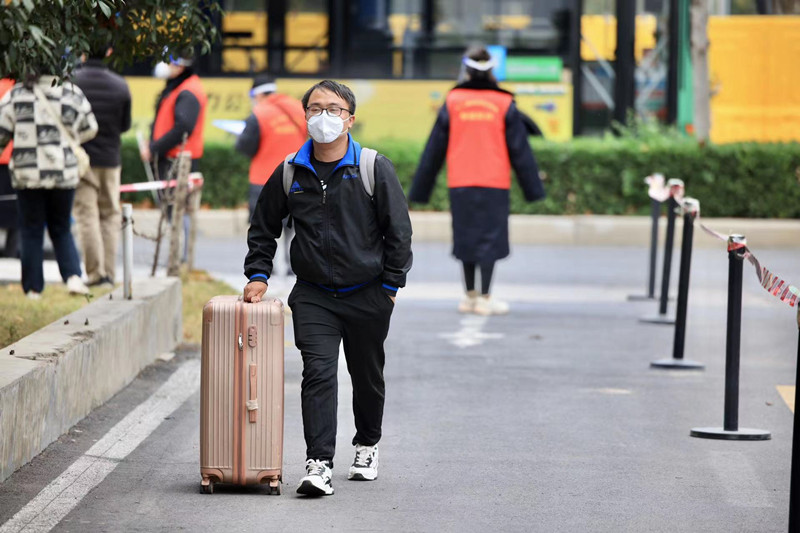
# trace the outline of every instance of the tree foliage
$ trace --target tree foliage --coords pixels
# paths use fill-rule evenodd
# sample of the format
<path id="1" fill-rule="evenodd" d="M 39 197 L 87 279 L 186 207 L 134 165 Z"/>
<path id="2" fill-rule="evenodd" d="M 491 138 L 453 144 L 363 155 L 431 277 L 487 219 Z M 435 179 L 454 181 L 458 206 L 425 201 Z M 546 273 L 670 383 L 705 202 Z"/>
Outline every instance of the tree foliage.
<path id="1" fill-rule="evenodd" d="M 51 74 L 66 78 L 83 55 L 102 52 L 110 45 L 114 51 L 109 60 L 114 67 L 122 67 L 138 60 L 162 58 L 171 52 L 185 53 L 189 49 L 205 55 L 218 35 L 212 19 L 220 10 L 218 0 L 14 0 L 8 2 L 0 0 L 0 49 L 4 50 L 0 65 L 0 76 L 24 80 L 30 75 Z"/>

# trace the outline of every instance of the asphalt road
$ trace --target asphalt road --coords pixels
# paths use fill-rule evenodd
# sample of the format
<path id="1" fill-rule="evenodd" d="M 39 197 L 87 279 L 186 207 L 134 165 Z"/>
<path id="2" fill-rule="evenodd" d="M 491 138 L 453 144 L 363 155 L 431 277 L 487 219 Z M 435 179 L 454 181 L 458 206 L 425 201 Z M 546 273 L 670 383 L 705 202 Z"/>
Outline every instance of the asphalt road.
<path id="1" fill-rule="evenodd" d="M 727 258 L 724 250 L 695 251 L 685 356 L 708 365 L 702 372 L 668 372 L 649 369 L 649 361 L 671 355 L 673 328 L 638 323 L 638 317 L 655 312 L 654 302 L 626 302 L 626 294 L 644 292 L 646 250 L 637 248 L 516 247 L 512 256 L 497 267 L 496 293 L 512 301 L 511 315 L 484 319 L 456 313 L 460 273 L 445 244 L 415 245 L 415 263 L 407 288 L 400 292 L 387 345 L 387 399 L 379 479 L 371 483 L 346 481 L 353 429 L 347 371 L 340 365 L 339 430 L 333 496 L 312 501 L 294 495 L 304 461 L 299 392 L 301 364 L 296 348 L 286 348 L 285 483 L 283 496 L 267 496 L 264 490 L 218 486 L 212 496 L 199 494 L 199 394 L 194 391 L 88 491 L 54 527 L 55 531 L 161 531 L 194 530 L 257 531 L 561 531 L 767 532 L 787 530 L 792 414 L 776 387 L 793 384 L 797 337 L 794 311 L 761 289 L 748 265 L 745 269 L 740 408 L 740 426 L 770 429 L 773 439 L 761 442 L 731 442 L 690 438 L 689 428 L 723 424 Z M 199 354 L 190 348 L 173 360 L 152 365 L 132 384 L 0 486 L 0 525 L 20 513 L 49 483 L 77 461 L 116 424 L 178 373 L 193 369 Z M 203 241 L 197 264 L 241 286 L 241 241 Z M 791 277 L 800 252 L 765 250 L 758 257 L 773 270 Z M 275 279 L 272 289 L 278 296 L 290 287 L 289 281 Z"/>

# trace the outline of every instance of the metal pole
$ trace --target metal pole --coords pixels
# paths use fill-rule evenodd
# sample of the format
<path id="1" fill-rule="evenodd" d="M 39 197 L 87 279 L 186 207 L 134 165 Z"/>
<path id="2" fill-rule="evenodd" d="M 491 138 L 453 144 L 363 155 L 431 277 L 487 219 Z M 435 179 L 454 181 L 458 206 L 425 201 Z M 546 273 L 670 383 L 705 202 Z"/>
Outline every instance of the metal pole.
<path id="1" fill-rule="evenodd" d="M 679 10 L 680 4 L 679 0 L 669 0 L 668 41 L 668 64 L 667 87 L 667 124 L 675 124 L 678 113 L 678 101 L 679 41 L 680 35 Z"/>
<path id="2" fill-rule="evenodd" d="M 569 29 L 569 51 L 570 67 L 572 71 L 573 95 L 572 109 L 573 115 L 573 136 L 581 135 L 582 129 L 581 113 L 582 105 L 581 107 L 583 92 L 583 79 L 581 49 L 581 24 L 583 9 L 583 0 L 572 0 Z"/>
<path id="3" fill-rule="evenodd" d="M 659 221 L 661 209 L 661 202 L 651 198 L 651 232 L 650 255 L 649 267 L 648 290 L 647 295 L 648 299 L 654 299 L 656 272 Z"/>
<path id="4" fill-rule="evenodd" d="M 669 297 L 669 289 L 674 238 L 676 210 L 679 206 L 677 199 L 683 198 L 684 190 L 684 183 L 681 179 L 672 179 L 668 180 L 667 185 L 669 189 L 670 196 L 667 202 L 667 227 L 664 250 L 664 260 L 662 274 L 662 282 L 659 306 L 659 313 L 653 317 L 646 317 L 640 318 L 641 322 L 667 325 L 671 325 L 675 323 L 674 317 L 667 317 L 667 308 Z"/>
<path id="5" fill-rule="evenodd" d="M 757 429 L 746 429 L 738 427 L 738 402 L 739 390 L 742 284 L 743 265 L 746 249 L 746 238 L 741 235 L 730 235 L 728 241 L 728 250 L 729 262 L 727 311 L 725 392 L 724 415 L 724 423 L 722 428 L 695 428 L 690 431 L 691 436 L 703 438 L 734 440 L 768 440 L 772 437 L 768 431 Z"/>
<path id="6" fill-rule="evenodd" d="M 670 369 L 701 369 L 705 366 L 701 363 L 684 359 L 685 336 L 691 263 L 693 240 L 693 226 L 695 218 L 699 211 L 699 202 L 692 198 L 686 198 L 683 202 L 684 215 L 683 216 L 684 222 L 680 261 L 679 284 L 672 359 L 663 359 L 651 363 L 651 367 Z"/>
<path id="7" fill-rule="evenodd" d="M 624 125 L 628 123 L 627 111 L 633 108 L 635 92 L 634 93 L 635 49 L 634 45 L 635 31 L 636 8 L 634 0 L 616 0 L 617 38 L 615 72 L 616 72 L 614 94 L 615 105 L 614 110 L 614 120 Z"/>
<path id="8" fill-rule="evenodd" d="M 798 343 L 796 373 L 795 390 L 794 410 L 791 469 L 790 488 L 789 521 L 789 533 L 800 532 L 800 502 L 797 495 L 800 490 L 800 414 L 798 409 L 800 402 L 798 396 L 798 392 L 800 392 L 800 335 L 799 336 Z M 800 334 L 800 313 L 798 313 L 798 325 Z"/>
<path id="9" fill-rule="evenodd" d="M 655 199 L 651 199 L 651 232 L 648 275 L 647 293 L 643 295 L 636 294 L 627 296 L 629 301 L 637 301 L 654 300 L 657 256 L 658 236 L 658 230 L 661 207 L 661 202 Z"/>
<path id="10" fill-rule="evenodd" d="M 668 296 L 671 272 L 672 252 L 674 244 L 675 222 L 676 215 L 675 211 L 679 205 L 672 196 L 667 202 L 667 228 L 665 242 L 661 289 L 659 308 L 659 315 L 666 315 L 668 303 Z"/>
<path id="11" fill-rule="evenodd" d="M 728 276 L 727 322 L 726 331 L 726 373 L 724 411 L 724 422 L 723 426 L 726 431 L 738 431 L 738 407 L 740 364 L 741 312 L 742 298 L 743 256 L 745 241 L 743 236 L 740 243 L 734 240 L 735 235 L 730 237 L 728 248 L 729 263 Z"/>
<path id="12" fill-rule="evenodd" d="M 123 297 L 128 300 L 132 299 L 132 280 L 133 258 L 133 232 L 132 209 L 132 205 L 128 203 L 122 205 L 122 213 L 123 267 Z"/>
<path id="13" fill-rule="evenodd" d="M 693 231 L 694 213 L 686 212 L 684 216 L 683 238 L 682 243 L 680 263 L 678 296 L 676 312 L 676 324 L 674 340 L 673 355 L 674 359 L 683 359 L 685 342 L 685 331 L 689 282 L 692 250 Z"/>

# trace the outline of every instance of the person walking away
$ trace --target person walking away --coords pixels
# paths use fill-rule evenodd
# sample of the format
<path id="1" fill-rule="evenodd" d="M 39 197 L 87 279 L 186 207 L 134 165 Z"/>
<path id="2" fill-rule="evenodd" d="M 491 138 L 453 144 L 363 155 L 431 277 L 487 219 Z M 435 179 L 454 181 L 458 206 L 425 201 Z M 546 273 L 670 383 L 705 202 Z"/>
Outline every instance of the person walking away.
<path id="1" fill-rule="evenodd" d="M 12 185 L 17 192 L 21 241 L 22 288 L 30 299 L 39 299 L 44 288 L 43 261 L 43 241 L 45 225 L 52 241 L 61 276 L 71 294 L 88 294 L 88 290 L 81 278 L 80 260 L 70 229 L 72 205 L 79 180 L 78 156 L 75 151 L 78 145 L 94 138 L 99 128 L 90 105 L 80 88 L 69 82 L 57 85 L 55 76 L 43 75 L 22 83 L 17 83 L 0 101 L 0 150 L 13 139 L 14 144 L 10 164 Z"/>
<path id="2" fill-rule="evenodd" d="M 447 162 L 447 181 L 452 212 L 453 254 L 463 265 L 466 295 L 457 308 L 460 312 L 488 315 L 509 313 L 509 304 L 490 297 L 490 287 L 496 261 L 509 255 L 508 223 L 512 166 L 527 201 L 531 202 L 545 197 L 537 165 L 527 139 L 527 129 L 510 93 L 499 87 L 492 73 L 493 62 L 487 50 L 481 47 L 469 50 L 463 59 L 467 79 L 449 92 L 437 118 L 413 179 L 409 195 L 410 202 L 428 203 L 438 175 L 445 158 Z M 476 288 L 475 281 L 478 268 L 481 276 L 480 296 Z"/>
<path id="3" fill-rule="evenodd" d="M 307 495 L 333 495 L 331 480 L 337 428 L 337 362 L 341 342 L 353 386 L 353 405 L 356 433 L 352 441 L 356 455 L 347 475 L 350 480 L 375 480 L 378 472 L 378 443 L 381 437 L 385 390 L 383 370 L 385 359 L 384 345 L 398 287 L 403 287 L 412 264 L 411 239 L 412 232 L 405 196 L 391 162 L 385 157 L 362 147 L 349 134 L 355 120 L 356 100 L 349 87 L 327 79 L 309 88 L 302 100 L 311 139 L 275 169 L 259 197 L 248 234 L 248 250 L 243 269 L 249 280 L 243 295 L 245 302 L 259 302 L 266 292 L 283 219 L 291 214 L 296 233 L 291 245 L 292 266 L 298 279 L 287 301 L 292 310 L 295 341 L 304 361 L 301 388 L 302 412 L 306 448 L 306 476 L 302 478 L 296 492 Z"/>
<path id="4" fill-rule="evenodd" d="M 259 196 L 270 174 L 284 159 L 286 155 L 298 149 L 308 138 L 304 111 L 301 102 L 289 96 L 277 92 L 277 86 L 273 77 L 268 75 L 255 76 L 250 94 L 253 104 L 253 111 L 245 122 L 245 128 L 238 138 L 235 146 L 236 150 L 251 158 L 249 174 L 249 214 L 251 219 Z M 288 275 L 292 275 L 289 254 L 289 245 L 294 231 L 286 217 L 283 222 L 283 246 Z"/>
<path id="5" fill-rule="evenodd" d="M 0 255 L 17 258 L 19 245 L 18 240 L 18 216 L 16 204 L 16 194 L 11 185 L 11 179 L 8 165 L 11 157 L 13 142 L 9 143 L 0 154 L 0 227 L 6 228 L 6 234 L 4 248 Z M 14 86 L 15 81 L 4 77 L 0 82 L 0 99 Z"/>
<path id="6" fill-rule="evenodd" d="M 81 89 L 91 105 L 99 127 L 97 136 L 83 146 L 91 159 L 91 171 L 80 180 L 76 191 L 73 214 L 76 221 L 79 247 L 82 251 L 89 286 L 114 286 L 116 254 L 121 224 L 120 189 L 121 167 L 121 134 L 129 130 L 131 125 L 131 95 L 126 81 L 107 67 L 103 61 L 112 51 L 109 47 L 90 56 L 75 73 L 74 82 Z"/>
<path id="7" fill-rule="evenodd" d="M 203 155 L 205 119 L 207 104 L 207 96 L 198 75 L 193 70 L 193 54 L 189 50 L 177 57 L 170 55 L 169 62 L 158 63 L 154 69 L 154 77 L 166 80 L 165 87 L 158 100 L 149 144 L 140 149 L 141 160 L 154 165 L 157 180 L 167 180 L 170 170 L 182 149 L 191 153 L 191 172 L 199 171 L 199 163 Z M 188 213 L 184 216 L 184 259 L 187 253 L 188 239 L 188 222 L 190 217 Z M 188 138 L 183 146 L 184 136 Z"/>

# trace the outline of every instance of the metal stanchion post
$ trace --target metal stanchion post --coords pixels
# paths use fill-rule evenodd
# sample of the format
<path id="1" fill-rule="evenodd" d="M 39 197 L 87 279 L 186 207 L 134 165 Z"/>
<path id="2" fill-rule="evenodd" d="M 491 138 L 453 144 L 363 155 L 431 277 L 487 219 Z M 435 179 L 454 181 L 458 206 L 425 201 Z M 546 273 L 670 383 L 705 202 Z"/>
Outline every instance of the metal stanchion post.
<path id="1" fill-rule="evenodd" d="M 730 235 L 728 242 L 729 267 L 728 288 L 726 343 L 726 361 L 724 419 L 723 427 L 704 427 L 691 429 L 690 435 L 694 437 L 715 439 L 734 440 L 768 440 L 772 437 L 769 431 L 758 429 L 738 428 L 738 411 L 740 355 L 741 319 L 743 263 L 746 249 L 746 238 L 741 235 Z"/>
<path id="2" fill-rule="evenodd" d="M 657 260 L 658 232 L 659 220 L 661 209 L 661 202 L 655 199 L 651 199 L 651 236 L 650 243 L 649 266 L 648 288 L 646 295 L 628 295 L 628 301 L 640 301 L 655 300 L 654 290 L 655 291 L 656 266 Z"/>
<path id="3" fill-rule="evenodd" d="M 694 220 L 699 212 L 699 202 L 692 198 L 685 198 L 683 203 L 684 212 L 683 217 L 684 222 L 681 248 L 678 295 L 673 350 L 673 357 L 669 359 L 662 359 L 651 363 L 651 367 L 669 369 L 703 369 L 704 365 L 699 362 L 684 359 L 685 336 L 689 285 L 693 239 Z"/>
<path id="4" fill-rule="evenodd" d="M 664 250 L 664 259 L 661 284 L 661 292 L 659 302 L 659 311 L 658 315 L 639 318 L 641 322 L 657 324 L 670 325 L 675 324 L 675 318 L 667 315 L 667 309 L 669 297 L 669 290 L 673 245 L 674 247 L 674 240 L 676 209 L 678 208 L 678 204 L 675 198 L 681 198 L 683 194 L 684 185 L 682 180 L 676 179 L 669 179 L 668 184 L 672 193 L 667 203 L 667 227 Z"/>
<path id="5" fill-rule="evenodd" d="M 122 205 L 122 229 L 123 233 L 122 237 L 123 243 L 123 295 L 124 299 L 132 299 L 132 281 L 133 259 L 133 233 L 132 210 L 132 205 L 127 203 Z"/>

